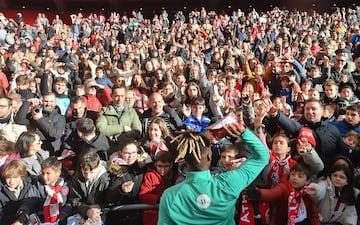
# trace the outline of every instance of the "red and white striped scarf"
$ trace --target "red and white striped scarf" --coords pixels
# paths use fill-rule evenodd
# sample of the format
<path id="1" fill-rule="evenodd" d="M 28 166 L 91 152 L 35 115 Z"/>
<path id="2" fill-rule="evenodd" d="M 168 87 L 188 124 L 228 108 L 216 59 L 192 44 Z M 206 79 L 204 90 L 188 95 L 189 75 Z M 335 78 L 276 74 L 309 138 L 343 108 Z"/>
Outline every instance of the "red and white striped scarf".
<path id="1" fill-rule="evenodd" d="M 45 185 L 45 190 L 47 194 L 47 196 L 43 206 L 44 216 L 44 222 L 49 223 L 53 223 L 57 222 L 60 216 L 60 211 L 62 207 L 64 202 L 61 192 L 62 189 L 64 184 L 64 180 L 62 178 L 61 180 L 56 186 L 50 185 Z"/>
<path id="2" fill-rule="evenodd" d="M 295 190 L 291 185 L 292 184 L 288 183 L 289 194 L 288 201 L 288 225 L 295 225 L 295 220 L 298 216 L 298 211 L 300 207 L 302 196 L 304 192 L 303 189 L 299 190 Z"/>
<path id="3" fill-rule="evenodd" d="M 239 90 L 235 89 L 232 90 L 226 89 L 224 94 L 225 98 L 225 102 L 226 101 L 230 103 L 235 106 L 238 106 L 240 104 L 241 94 Z"/>
<path id="4" fill-rule="evenodd" d="M 148 105 L 148 101 L 149 99 L 147 95 L 142 92 L 142 91 L 137 88 L 134 88 L 134 90 L 136 97 L 136 106 L 138 110 L 141 110 L 145 111 L 149 109 Z"/>
<path id="5" fill-rule="evenodd" d="M 273 187 L 280 182 L 283 177 L 288 175 L 290 171 L 290 169 L 295 163 L 296 165 L 296 161 L 292 159 L 290 155 L 288 155 L 285 159 L 281 160 L 273 154 L 271 154 L 270 159 L 269 166 L 271 166 L 267 178 L 268 186 Z"/>
<path id="6" fill-rule="evenodd" d="M 159 142 L 155 141 L 150 141 L 150 152 L 151 156 L 155 156 L 158 152 L 165 151 L 169 151 L 165 143 L 164 144 L 164 140 L 160 140 Z"/>

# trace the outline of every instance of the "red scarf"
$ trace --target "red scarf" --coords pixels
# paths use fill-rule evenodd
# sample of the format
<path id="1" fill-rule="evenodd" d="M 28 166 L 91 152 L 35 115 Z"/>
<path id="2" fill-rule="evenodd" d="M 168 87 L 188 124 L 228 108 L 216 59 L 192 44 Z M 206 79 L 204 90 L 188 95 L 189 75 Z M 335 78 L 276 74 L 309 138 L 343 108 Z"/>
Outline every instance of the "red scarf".
<path id="1" fill-rule="evenodd" d="M 240 217 L 238 225 L 255 225 L 255 219 L 253 203 L 250 201 L 248 201 L 243 195 L 241 205 Z M 269 209 L 270 209 L 268 204 L 263 202 L 258 202 L 260 203 L 255 203 L 258 204 L 260 216 L 261 216 L 261 224 L 269 224 L 270 219 L 269 215 L 270 215 Z"/>
<path id="2" fill-rule="evenodd" d="M 292 159 L 290 155 L 285 158 L 286 159 L 281 160 L 273 154 L 271 152 L 269 166 L 271 166 L 267 178 L 268 183 L 270 187 L 273 187 L 280 182 L 283 177 L 288 175 L 292 166 L 296 164 L 296 161 Z"/>
<path id="3" fill-rule="evenodd" d="M 289 195 L 288 200 L 288 225 L 295 225 L 295 220 L 298 216 L 298 212 L 301 202 L 302 196 L 304 192 L 303 189 L 299 190 L 295 190 L 291 185 L 289 182 L 288 184 Z"/>
<path id="4" fill-rule="evenodd" d="M 232 90 L 226 89 L 224 94 L 225 98 L 225 102 L 226 101 L 235 106 L 238 106 L 240 104 L 241 94 L 239 90 L 235 89 Z"/>
<path id="5" fill-rule="evenodd" d="M 168 149 L 163 140 L 158 141 L 160 142 L 152 141 L 150 141 L 150 154 L 151 156 L 155 156 L 158 152 L 163 151 L 168 151 Z"/>
<path id="6" fill-rule="evenodd" d="M 60 216 L 60 211 L 63 205 L 64 201 L 61 192 L 62 189 L 64 184 L 64 180 L 62 178 L 61 181 L 55 186 L 49 185 L 45 185 L 45 190 L 47 194 L 47 196 L 43 206 L 44 216 L 44 222 L 47 223 L 53 223 L 57 222 Z"/>

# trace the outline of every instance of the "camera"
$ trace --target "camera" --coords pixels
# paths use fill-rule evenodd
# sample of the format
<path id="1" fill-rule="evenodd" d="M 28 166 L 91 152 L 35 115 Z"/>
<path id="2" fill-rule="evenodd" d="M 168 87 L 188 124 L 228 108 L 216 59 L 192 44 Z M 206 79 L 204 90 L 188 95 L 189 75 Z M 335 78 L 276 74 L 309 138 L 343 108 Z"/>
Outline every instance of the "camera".
<path id="1" fill-rule="evenodd" d="M 34 107 L 33 110 L 35 113 L 40 113 L 40 112 L 42 109 L 42 105 L 38 105 Z"/>

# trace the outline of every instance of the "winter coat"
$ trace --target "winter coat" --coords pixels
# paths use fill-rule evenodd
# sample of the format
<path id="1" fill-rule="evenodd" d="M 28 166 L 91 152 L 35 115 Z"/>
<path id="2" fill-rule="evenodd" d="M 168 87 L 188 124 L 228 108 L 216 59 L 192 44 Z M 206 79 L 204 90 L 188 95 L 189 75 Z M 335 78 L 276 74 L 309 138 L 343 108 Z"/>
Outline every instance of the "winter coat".
<path id="1" fill-rule="evenodd" d="M 82 218 L 87 219 L 87 211 L 92 207 L 90 206 L 96 205 L 100 207 L 104 211 L 108 205 L 106 198 L 107 189 L 108 189 L 110 181 L 109 173 L 107 171 L 104 165 L 100 164 L 100 171 L 98 175 L 95 179 L 91 189 L 89 191 L 86 185 L 86 181 L 81 172 L 75 175 L 72 182 L 68 200 L 69 203 L 73 209 L 74 213 L 78 213 Z"/>
<path id="2" fill-rule="evenodd" d="M 65 126 L 65 130 L 63 138 L 64 140 L 62 149 L 74 149 L 79 147 L 77 146 L 80 146 L 79 142 L 83 143 L 80 140 L 80 138 L 77 133 L 77 128 L 76 123 L 80 118 L 75 117 L 71 114 L 67 119 L 67 121 Z M 97 115 L 96 111 L 86 110 L 83 117 L 81 118 L 89 118 L 93 120 L 95 125 L 96 123 Z"/>
<path id="3" fill-rule="evenodd" d="M 32 176 L 37 176 L 41 174 L 41 165 L 42 161 L 43 161 L 49 157 L 49 152 L 42 150 L 40 150 L 36 153 L 37 159 L 31 156 L 21 158 L 21 160 L 25 163 L 27 172 Z"/>
<path id="4" fill-rule="evenodd" d="M 274 204 L 276 210 L 276 214 L 274 217 L 276 221 L 272 224 L 283 225 L 287 225 L 288 216 L 287 211 L 288 213 L 288 200 L 290 193 L 288 186 L 291 183 L 287 182 L 282 182 L 277 185 L 273 188 L 269 189 L 258 189 L 261 193 L 261 197 L 259 200 L 267 203 Z M 305 204 L 307 217 L 305 220 L 309 225 L 320 225 L 320 222 L 318 212 L 318 208 L 316 204 L 310 199 L 308 195 L 304 194 L 302 197 L 304 204 Z"/>
<path id="5" fill-rule="evenodd" d="M 340 135 L 339 131 L 332 125 L 326 121 L 322 121 L 315 124 L 308 122 L 305 118 L 301 118 L 298 122 L 288 118 L 283 113 L 279 113 L 278 116 L 270 118 L 274 125 L 277 125 L 288 133 L 296 137 L 301 127 L 305 126 L 311 128 L 316 141 L 316 150 L 318 154 L 324 163 L 324 165 L 328 165 L 332 161 L 335 156 L 347 154 L 346 152 L 347 148 Z"/>
<path id="6" fill-rule="evenodd" d="M 23 180 L 23 187 L 17 199 L 13 192 L 9 190 L 8 186 L 4 183 L 0 184 L 0 225 L 9 225 L 18 220 L 19 220 L 25 224 L 26 222 L 26 215 L 30 215 L 30 214 L 38 212 L 40 208 L 40 194 L 38 190 L 30 177 L 25 177 Z"/>
<path id="7" fill-rule="evenodd" d="M 99 114 L 96 125 L 100 132 L 111 139 L 118 139 L 120 135 L 124 134 L 129 137 L 135 138 L 139 138 L 141 133 L 142 129 L 141 123 L 137 114 L 135 110 L 128 105 L 124 105 L 124 110 L 121 116 L 118 113 L 113 105 L 109 104 L 108 106 L 102 108 Z M 124 132 L 124 126 L 128 126 L 132 128 L 132 130 L 128 132 Z"/>
<path id="8" fill-rule="evenodd" d="M 127 165 L 119 156 L 116 151 L 110 157 L 110 162 L 108 165 L 108 169 L 111 175 L 111 180 L 107 197 L 109 202 L 116 205 L 131 204 L 138 203 L 138 192 L 140 191 L 140 187 L 142 183 L 145 171 L 144 164 L 146 163 L 146 159 L 142 159 L 139 157 L 137 161 L 132 165 Z M 132 210 L 130 211 L 111 211 L 108 215 L 107 219 L 107 223 L 111 224 L 124 225 L 133 225 L 142 224 L 141 219 L 142 219 L 141 214 L 142 210 Z M 133 181 L 134 183 L 132 190 L 128 193 L 124 193 L 121 188 L 122 184 L 128 181 Z M 148 158 L 151 157 L 146 154 Z M 139 164 L 139 159 L 141 161 Z"/>
<path id="9" fill-rule="evenodd" d="M 97 97 L 96 95 L 83 95 L 82 98 L 84 101 L 86 105 L 86 107 L 89 111 L 90 110 L 97 112 L 101 112 L 100 111 L 102 107 L 102 105 L 100 101 Z"/>
<path id="10" fill-rule="evenodd" d="M 108 168 L 111 175 L 111 180 L 108 192 L 107 198 L 109 202 L 119 204 L 130 204 L 139 202 L 138 194 L 143 180 L 146 169 L 140 166 L 137 161 L 132 165 L 117 165 L 114 162 L 109 165 Z M 127 193 L 122 192 L 121 185 L 128 181 L 133 181 L 134 185 L 131 192 Z"/>
<path id="11" fill-rule="evenodd" d="M 88 141 L 84 141 L 80 148 L 79 148 L 82 153 L 85 152 L 97 152 L 102 160 L 107 160 L 108 158 L 108 156 L 107 151 L 108 151 L 110 147 L 108 139 L 101 133 L 99 132 L 97 132 L 95 137 L 92 140 Z"/>
<path id="12" fill-rule="evenodd" d="M 323 223 L 333 223 L 338 222 L 344 225 L 357 225 L 357 218 L 358 218 L 355 205 L 349 205 L 342 202 L 337 206 L 338 201 L 339 197 L 337 197 L 335 192 L 335 188 L 329 178 L 318 181 L 315 186 L 316 190 L 315 194 L 310 196 L 313 201 L 318 205 L 320 220 Z"/>
<path id="13" fill-rule="evenodd" d="M 60 211 L 60 219 L 61 223 L 65 221 L 66 221 L 67 217 L 70 215 L 72 210 L 70 205 L 68 203 L 67 205 L 67 200 L 70 188 L 69 189 L 69 184 L 65 181 L 63 186 L 60 192 L 63 200 L 63 205 Z M 45 189 L 45 185 L 44 185 L 43 181 L 40 176 L 38 176 L 36 182 L 36 186 L 40 194 L 41 202 L 41 207 L 43 207 L 45 201 L 48 195 Z M 61 181 L 62 178 L 59 178 L 55 184 L 56 185 L 58 185 Z"/>
<path id="14" fill-rule="evenodd" d="M 42 145 L 42 149 L 47 150 L 53 153 L 60 150 L 61 144 L 61 138 L 64 132 L 66 122 L 65 117 L 61 115 L 60 109 L 57 107 L 51 112 L 43 111 L 43 117 L 38 120 L 33 120 L 31 115 L 30 108 L 30 102 L 25 101 L 19 110 L 14 119 L 15 122 L 22 125 L 30 126 L 40 137 L 43 143 Z"/>
<path id="15" fill-rule="evenodd" d="M 165 183 L 164 179 L 155 169 L 149 168 L 145 174 L 143 182 L 140 189 L 139 196 L 139 200 L 144 203 L 154 205 L 158 204 L 160 200 L 160 198 L 165 189 L 168 187 Z M 155 210 L 145 210 L 143 213 L 143 221 L 144 225 L 156 225 L 158 220 L 158 210 L 154 209 Z M 173 176 L 173 177 L 171 185 L 175 184 L 175 177 L 177 176 Z"/>
<path id="16" fill-rule="evenodd" d="M 343 137 L 346 133 L 352 130 L 357 131 L 355 132 L 360 133 L 360 124 L 358 124 L 355 126 L 350 125 L 350 124 L 345 121 L 335 121 L 330 123 L 335 126 L 339 131 L 341 136 Z"/>

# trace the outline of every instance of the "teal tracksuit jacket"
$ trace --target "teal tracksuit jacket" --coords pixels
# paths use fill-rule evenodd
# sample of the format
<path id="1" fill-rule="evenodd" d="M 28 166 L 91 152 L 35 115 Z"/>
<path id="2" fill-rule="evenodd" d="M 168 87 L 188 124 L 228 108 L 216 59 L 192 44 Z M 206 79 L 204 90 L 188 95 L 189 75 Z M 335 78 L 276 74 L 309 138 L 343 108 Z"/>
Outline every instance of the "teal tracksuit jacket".
<path id="1" fill-rule="evenodd" d="M 252 153 L 252 155 L 236 169 L 225 173 L 212 177 L 209 170 L 192 172 L 187 172 L 185 181 L 167 189 L 162 196 L 160 201 L 158 225 L 191 225 L 195 224 L 208 225 L 235 225 L 234 216 L 235 203 L 241 191 L 246 187 L 257 177 L 269 160 L 269 152 L 257 136 L 247 129 L 240 137 L 248 146 Z"/>

